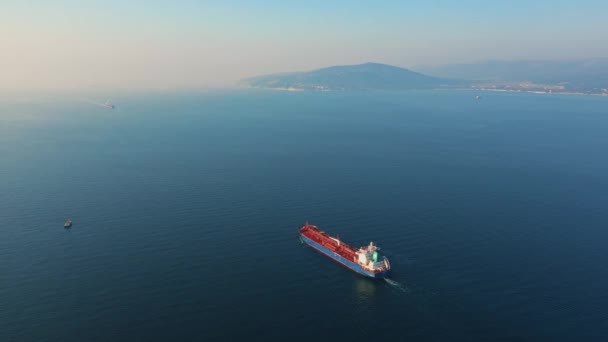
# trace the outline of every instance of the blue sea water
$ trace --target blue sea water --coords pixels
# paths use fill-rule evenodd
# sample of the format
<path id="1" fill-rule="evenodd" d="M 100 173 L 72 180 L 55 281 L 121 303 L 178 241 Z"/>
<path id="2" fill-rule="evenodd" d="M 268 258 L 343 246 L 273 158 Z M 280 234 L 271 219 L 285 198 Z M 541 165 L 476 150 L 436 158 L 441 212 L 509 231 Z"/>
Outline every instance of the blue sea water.
<path id="1" fill-rule="evenodd" d="M 302 93 L 241 90 L 115 96 L 116 110 L 107 110 L 78 97 L 10 98 L 0 99 L 0 341 L 298 341 L 302 340 L 437 341 L 608 341 L 608 98 L 485 92 L 480 101 L 469 91 L 357 92 Z M 394 274 L 390 281 L 363 278 L 299 243 L 296 228 L 306 220 L 356 246 L 375 241 L 390 258 Z M 67 216 L 75 222 L 71 230 L 62 228 Z"/>

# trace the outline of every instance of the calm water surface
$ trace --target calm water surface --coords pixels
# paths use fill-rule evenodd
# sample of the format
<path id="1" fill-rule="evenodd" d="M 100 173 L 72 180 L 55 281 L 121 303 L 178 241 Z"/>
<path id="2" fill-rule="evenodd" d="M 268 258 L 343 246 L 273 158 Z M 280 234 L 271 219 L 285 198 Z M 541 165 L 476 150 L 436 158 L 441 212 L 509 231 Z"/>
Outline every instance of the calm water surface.
<path id="1" fill-rule="evenodd" d="M 255 91 L 217 91 L 209 92 L 114 97 L 117 108 L 109 111 L 79 98 L 0 99 L 0 341 L 125 341 L 230 340 L 291 341 L 314 339 L 401 341 L 529 340 L 534 341 L 608 341 L 608 98 L 487 93 L 479 101 L 466 91 L 423 91 L 392 93 L 299 93 Z M 395 274 L 390 282 L 362 278 L 298 242 L 296 227 L 307 220 L 357 246 L 376 241 L 390 258 Z M 71 231 L 62 227 L 67 216 L 75 222 Z"/>

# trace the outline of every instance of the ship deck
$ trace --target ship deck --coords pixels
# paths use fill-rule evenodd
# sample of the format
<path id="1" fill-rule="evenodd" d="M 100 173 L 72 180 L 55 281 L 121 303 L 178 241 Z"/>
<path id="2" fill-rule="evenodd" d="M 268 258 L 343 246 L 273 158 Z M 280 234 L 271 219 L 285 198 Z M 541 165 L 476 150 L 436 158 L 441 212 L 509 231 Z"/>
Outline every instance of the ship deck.
<path id="1" fill-rule="evenodd" d="M 305 225 L 300 228 L 300 234 L 308 238 L 326 248 L 332 252 L 336 253 L 348 260 L 354 261 L 356 257 L 356 249 L 346 243 L 343 242 L 336 238 L 330 236 L 326 233 L 318 229 L 318 227 L 311 225 Z"/>

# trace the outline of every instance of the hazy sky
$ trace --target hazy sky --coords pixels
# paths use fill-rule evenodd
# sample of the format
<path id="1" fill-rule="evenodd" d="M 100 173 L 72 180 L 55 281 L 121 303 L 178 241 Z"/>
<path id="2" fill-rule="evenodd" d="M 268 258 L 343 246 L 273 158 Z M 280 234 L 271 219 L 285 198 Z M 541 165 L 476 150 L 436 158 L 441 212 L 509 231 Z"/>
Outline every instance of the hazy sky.
<path id="1" fill-rule="evenodd" d="M 471 0 L 449 1 L 316 1 L 112 1 L 56 1 L 0 0 L 0 91 L 26 89 L 168 89 L 189 87 L 229 85 L 244 77 L 273 72 L 311 69 L 336 64 L 350 64 L 374 61 L 409 67 L 413 65 L 470 62 L 489 59 L 550 59 L 608 57 L 608 1 L 514 0 L 500 2 Z"/>

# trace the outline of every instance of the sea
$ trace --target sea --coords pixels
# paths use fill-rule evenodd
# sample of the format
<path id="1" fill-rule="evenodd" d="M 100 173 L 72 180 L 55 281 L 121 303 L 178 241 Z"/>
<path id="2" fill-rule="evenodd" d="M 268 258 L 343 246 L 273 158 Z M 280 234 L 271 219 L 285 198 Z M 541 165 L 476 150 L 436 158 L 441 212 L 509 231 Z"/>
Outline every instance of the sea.
<path id="1" fill-rule="evenodd" d="M 561 341 L 608 341 L 608 97 L 440 90 L 391 92 L 293 92 L 248 89 L 121 93 L 113 94 L 114 111 L 100 106 L 107 95 L 0 96 L 0 341 Z M 354 246 L 375 242 L 389 259 L 394 273 L 389 280 L 364 278 L 299 242 L 297 228 L 306 221 Z M 62 226 L 68 217 L 74 222 L 70 230 Z"/>

